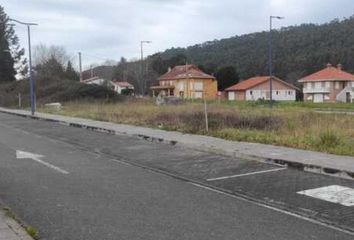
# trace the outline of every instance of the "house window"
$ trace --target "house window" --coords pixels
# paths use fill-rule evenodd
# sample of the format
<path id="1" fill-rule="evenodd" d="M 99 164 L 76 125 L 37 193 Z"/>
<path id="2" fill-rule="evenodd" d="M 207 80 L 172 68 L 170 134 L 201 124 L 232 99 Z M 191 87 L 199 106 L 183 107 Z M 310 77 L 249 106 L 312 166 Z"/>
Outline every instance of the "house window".
<path id="1" fill-rule="evenodd" d="M 279 91 L 276 91 L 276 95 L 279 95 Z"/>
<path id="2" fill-rule="evenodd" d="M 330 82 L 327 81 L 325 86 L 326 88 L 330 88 Z"/>
<path id="3" fill-rule="evenodd" d="M 203 89 L 203 82 L 197 82 L 195 83 L 194 84 L 194 90 L 198 91 L 202 91 Z"/>
<path id="4" fill-rule="evenodd" d="M 312 84 L 308 82 L 309 83 L 306 83 L 307 90 L 308 88 L 310 90 L 312 86 Z"/>
<path id="5" fill-rule="evenodd" d="M 184 82 L 179 82 L 178 85 L 178 89 L 181 91 L 185 90 L 184 89 Z"/>
<path id="6" fill-rule="evenodd" d="M 253 91 L 250 91 L 250 95 L 253 95 Z"/>
<path id="7" fill-rule="evenodd" d="M 322 82 L 316 82 L 315 85 L 316 90 L 317 89 L 321 89 L 322 86 Z"/>
<path id="8" fill-rule="evenodd" d="M 338 89 L 340 88 L 340 83 L 339 82 L 335 82 L 335 88 Z"/>
<path id="9" fill-rule="evenodd" d="M 292 91 L 288 91 L 288 95 L 292 95 Z"/>
<path id="10" fill-rule="evenodd" d="M 195 92 L 194 94 L 195 98 L 199 99 L 198 98 L 200 99 L 203 98 L 203 92 Z"/>

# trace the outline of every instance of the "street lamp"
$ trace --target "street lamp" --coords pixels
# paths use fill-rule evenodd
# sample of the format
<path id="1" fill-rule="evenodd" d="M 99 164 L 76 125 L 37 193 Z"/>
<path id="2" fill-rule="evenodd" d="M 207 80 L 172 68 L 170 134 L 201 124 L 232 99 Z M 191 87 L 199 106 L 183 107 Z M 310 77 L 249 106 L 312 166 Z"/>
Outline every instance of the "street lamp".
<path id="1" fill-rule="evenodd" d="M 28 36 L 28 43 L 29 61 L 29 76 L 30 94 L 30 100 L 31 110 L 31 114 L 34 115 L 35 111 L 35 101 L 34 84 L 32 72 L 32 63 L 31 48 L 30 26 L 36 26 L 39 24 L 33 23 L 28 23 L 16 20 L 17 19 L 11 19 L 10 17 L 9 21 L 15 22 L 19 24 L 27 26 Z"/>
<path id="2" fill-rule="evenodd" d="M 268 61 L 269 67 L 270 87 L 270 108 L 272 108 L 273 104 L 273 97 L 272 93 L 273 89 L 272 82 L 273 78 L 273 74 L 272 57 L 272 50 L 272 25 L 273 19 L 277 19 L 280 20 L 284 19 L 284 17 L 276 16 L 270 16 L 270 24 L 269 41 L 269 57 Z"/>
<path id="3" fill-rule="evenodd" d="M 146 86 L 146 79 L 145 81 L 143 74 L 144 76 L 144 62 L 143 45 L 145 44 L 149 44 L 153 42 L 151 41 L 142 41 L 140 42 L 141 48 L 141 75 L 142 91 L 142 95 L 144 95 Z"/>

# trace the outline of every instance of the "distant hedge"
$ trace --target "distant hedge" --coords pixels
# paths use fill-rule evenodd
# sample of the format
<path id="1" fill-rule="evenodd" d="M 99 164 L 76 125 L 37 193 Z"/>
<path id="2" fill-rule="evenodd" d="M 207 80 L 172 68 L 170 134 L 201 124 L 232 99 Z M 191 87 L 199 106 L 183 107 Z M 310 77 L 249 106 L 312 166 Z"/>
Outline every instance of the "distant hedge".
<path id="1" fill-rule="evenodd" d="M 99 100 L 99 99 L 111 101 L 120 101 L 125 98 L 112 90 L 104 86 L 95 85 L 95 84 L 90 85 L 70 80 L 57 78 L 58 77 L 38 77 L 35 82 L 37 104 L 43 104 L 53 102 L 64 102 L 82 100 Z M 18 106 L 18 94 L 21 93 L 22 105 L 25 107 L 29 105 L 29 85 L 27 80 L 20 81 L 4 84 L 0 84 L 0 106 Z"/>

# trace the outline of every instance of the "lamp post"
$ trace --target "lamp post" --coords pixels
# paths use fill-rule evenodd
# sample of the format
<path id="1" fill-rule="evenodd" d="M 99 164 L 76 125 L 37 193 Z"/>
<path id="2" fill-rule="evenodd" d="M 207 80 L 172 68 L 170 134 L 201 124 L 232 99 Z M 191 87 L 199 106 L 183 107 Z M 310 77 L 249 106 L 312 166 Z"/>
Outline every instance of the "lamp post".
<path id="1" fill-rule="evenodd" d="M 15 22 L 19 24 L 27 26 L 28 38 L 28 43 L 29 61 L 29 76 L 30 94 L 30 100 L 31 110 L 31 114 L 34 115 L 35 111 L 35 100 L 34 83 L 32 69 L 32 65 L 31 46 L 30 27 L 32 26 L 36 26 L 39 24 L 33 23 L 28 23 L 16 20 L 17 19 L 9 19 L 10 21 Z"/>
<path id="2" fill-rule="evenodd" d="M 141 77 L 142 91 L 142 95 L 146 94 L 145 93 L 146 84 L 146 80 L 144 78 L 144 60 L 143 45 L 145 44 L 149 44 L 153 42 L 150 41 L 142 41 L 140 42 L 141 48 Z"/>
<path id="3" fill-rule="evenodd" d="M 284 17 L 276 16 L 270 16 L 270 24 L 269 41 L 269 60 L 268 58 L 269 69 L 270 87 L 270 108 L 272 108 L 273 104 L 273 93 L 272 95 L 273 89 L 272 83 L 273 77 L 273 70 L 272 57 L 273 53 L 272 39 L 272 31 L 273 19 L 277 19 L 280 20 L 284 19 Z"/>

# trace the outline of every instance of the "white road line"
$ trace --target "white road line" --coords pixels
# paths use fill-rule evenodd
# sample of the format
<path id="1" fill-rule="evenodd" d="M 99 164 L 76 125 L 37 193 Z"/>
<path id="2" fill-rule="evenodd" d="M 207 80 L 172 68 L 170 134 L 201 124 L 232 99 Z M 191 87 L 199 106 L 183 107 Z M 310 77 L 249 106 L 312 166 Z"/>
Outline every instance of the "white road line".
<path id="1" fill-rule="evenodd" d="M 69 174 L 69 172 L 67 172 L 67 171 L 60 168 L 56 166 L 51 164 L 39 159 L 33 159 L 33 160 L 46 166 L 58 172 L 67 175 L 65 174 Z"/>
<path id="2" fill-rule="evenodd" d="M 199 188 L 206 190 L 229 197 L 261 207 L 277 212 L 303 220 L 324 227 L 343 233 L 347 234 L 354 237 L 354 233 L 348 230 L 342 229 L 338 227 L 322 222 L 316 220 L 308 217 L 304 217 L 304 216 L 281 209 L 267 205 L 266 204 L 254 201 L 244 198 L 241 196 L 237 196 L 230 193 L 223 192 L 197 183 L 189 181 L 187 181 L 187 183 Z M 172 175 L 167 173 L 167 172 L 159 170 L 158 171 L 151 169 L 146 169 L 151 172 L 162 175 L 173 177 Z M 138 167 L 141 168 L 141 166 L 139 166 L 131 164 L 115 159 L 110 159 L 110 161 L 120 163 L 134 167 Z"/>
<path id="3" fill-rule="evenodd" d="M 313 223 L 317 225 L 321 226 L 337 231 L 353 236 L 354 236 L 354 233 L 348 230 L 342 229 L 338 227 L 322 222 L 318 221 L 314 219 L 302 216 L 298 214 L 274 207 L 261 203 L 249 200 L 245 198 L 230 194 L 230 193 L 223 192 L 212 188 L 195 183 L 190 182 L 190 184 L 196 187 L 200 188 L 220 194 L 239 200 L 246 202 L 271 210 L 287 215 L 298 218 L 299 219 Z"/>
<path id="4" fill-rule="evenodd" d="M 110 161 L 116 162 L 121 164 L 133 167 L 138 167 L 136 166 L 135 166 L 129 163 L 115 159 L 110 159 Z"/>
<path id="5" fill-rule="evenodd" d="M 65 170 L 61 169 L 61 168 L 46 162 L 40 159 L 40 158 L 44 157 L 44 156 L 27 152 L 22 151 L 18 150 L 16 150 L 16 158 L 19 159 L 30 159 L 48 167 L 58 172 L 66 175 L 70 173 Z"/>
<path id="6" fill-rule="evenodd" d="M 215 181 L 228 179 L 232 178 L 236 178 L 246 176 L 261 174 L 266 173 L 280 171 L 288 169 L 286 168 L 278 168 L 276 169 L 267 170 L 261 171 L 253 172 L 242 174 L 227 176 L 215 178 L 207 179 L 207 181 Z"/>

